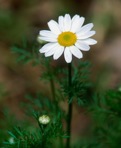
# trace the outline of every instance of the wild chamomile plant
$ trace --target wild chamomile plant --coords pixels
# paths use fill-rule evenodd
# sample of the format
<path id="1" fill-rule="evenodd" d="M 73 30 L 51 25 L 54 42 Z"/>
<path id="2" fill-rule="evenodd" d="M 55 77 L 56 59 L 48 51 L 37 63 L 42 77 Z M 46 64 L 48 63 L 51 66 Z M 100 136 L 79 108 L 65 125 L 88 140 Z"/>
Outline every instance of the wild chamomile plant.
<path id="1" fill-rule="evenodd" d="M 48 22 L 48 26 L 50 30 L 44 30 L 40 31 L 38 39 L 41 40 L 43 40 L 50 43 L 45 44 L 40 50 L 39 49 L 40 53 L 45 53 L 45 57 L 53 56 L 53 59 L 56 60 L 64 53 L 64 56 L 65 60 L 68 64 L 68 89 L 71 89 L 72 87 L 72 66 L 71 64 L 72 60 L 72 56 L 73 54 L 76 58 L 81 59 L 83 56 L 82 51 L 87 51 L 91 48 L 90 47 L 89 45 L 93 45 L 97 43 L 97 41 L 91 38 L 96 32 L 90 30 L 93 28 L 93 24 L 91 23 L 83 26 L 83 25 L 85 18 L 78 15 L 76 15 L 71 19 L 70 15 L 69 14 L 65 14 L 65 16 L 59 16 L 58 20 L 58 24 L 56 21 L 52 20 Z M 71 91 L 69 91 L 68 96 L 68 104 L 67 123 L 67 134 L 69 137 L 68 139 L 67 137 L 66 147 L 69 148 L 70 146 L 71 130 L 72 110 L 72 102 L 70 101 L 72 98 L 73 97 Z"/>
<path id="2" fill-rule="evenodd" d="M 11 118 L 14 117 L 9 115 L 9 121 L 6 119 L 1 120 L 2 130 L 0 128 L 0 147 L 9 148 L 57 148 L 68 148 L 72 147 L 77 148 L 115 148 L 120 147 L 121 143 L 121 109 L 120 105 L 121 101 L 121 89 L 105 90 L 100 90 L 94 89 L 98 86 L 89 79 L 89 71 L 90 64 L 86 61 L 78 60 L 78 63 L 72 63 L 72 55 L 79 59 L 83 57 L 82 51 L 87 51 L 90 49 L 90 45 L 93 45 L 97 43 L 94 39 L 90 38 L 95 34 L 95 31 L 91 31 L 93 24 L 88 24 L 83 26 L 84 18 L 76 15 L 72 18 L 67 14 L 64 16 L 59 16 L 58 23 L 52 20 L 48 24 L 50 31 L 45 30 L 40 32 L 38 39 L 40 43 L 41 48 L 38 53 L 39 46 L 38 42 L 34 41 L 29 43 L 24 40 L 21 45 L 14 45 L 12 48 L 12 52 L 14 52 L 18 55 L 17 58 L 17 62 L 21 63 L 25 64 L 29 62 L 34 63 L 34 66 L 38 64 L 40 68 L 41 67 L 44 72 L 38 80 L 43 81 L 51 87 L 51 95 L 41 88 L 40 87 L 39 92 L 30 94 L 30 92 L 25 95 L 25 102 L 23 106 L 23 109 L 30 117 L 33 116 L 35 120 L 26 118 L 24 119 L 30 123 L 25 124 L 24 122 L 22 125 L 23 120 L 18 122 L 17 122 Z M 79 107 L 84 108 L 84 113 L 88 119 L 89 116 L 88 126 L 85 131 L 83 135 L 78 136 L 76 140 L 71 138 L 72 137 L 71 128 L 72 117 L 73 107 L 77 103 Z M 64 58 L 68 66 L 68 71 L 66 67 L 53 66 L 53 60 L 49 56 L 53 56 L 54 61 L 57 60 L 64 52 Z M 68 102 L 68 112 L 65 111 L 60 104 L 63 101 Z M 5 95 L 0 90 L 1 98 Z M 8 125 L 9 123 L 13 128 L 11 131 Z M 48 43 L 43 46 L 44 42 L 48 42 Z M 82 125 L 81 119 L 79 125 Z M 46 94 L 43 94 L 43 91 L 45 91 Z M 39 53 L 44 53 L 45 55 L 41 54 Z M 75 116 L 74 118 L 76 123 Z M 13 121 L 11 125 L 11 121 Z M 64 140 L 66 137 L 66 141 Z"/>
<path id="3" fill-rule="evenodd" d="M 48 26 L 50 30 L 41 30 L 37 39 L 41 45 L 40 53 L 44 53 L 45 57 L 43 54 L 38 54 L 38 50 L 39 46 L 35 43 L 29 43 L 23 40 L 22 45 L 16 45 L 12 47 L 12 52 L 17 53 L 18 57 L 17 62 L 23 62 L 24 65 L 29 62 L 33 63 L 42 67 L 43 71 L 41 77 L 37 80 L 43 81 L 51 87 L 51 95 L 43 95 L 43 91 L 41 88 L 39 93 L 34 94 L 30 94 L 24 95 L 28 103 L 23 105 L 23 108 L 27 110 L 27 114 L 34 117 L 36 122 L 38 126 L 33 122 L 26 127 L 22 128 L 18 127 L 14 127 L 13 132 L 9 132 L 10 137 L 12 140 L 5 141 L 6 147 L 24 147 L 31 148 L 35 147 L 37 148 L 41 147 L 45 148 L 58 147 L 64 148 L 62 147 L 71 148 L 71 123 L 72 121 L 73 103 L 75 99 L 77 101 L 78 105 L 83 106 L 89 104 L 88 93 L 92 86 L 88 79 L 88 72 L 89 64 L 88 62 L 78 61 L 77 65 L 72 64 L 72 55 L 79 59 L 83 57 L 82 51 L 87 51 L 90 49 L 90 45 L 93 45 L 97 43 L 97 41 L 91 38 L 96 32 L 91 30 L 93 27 L 92 23 L 83 26 L 85 18 L 78 15 L 75 15 L 72 19 L 68 13 L 64 16 L 59 16 L 58 23 L 53 20 L 48 22 Z M 65 64 L 66 62 L 68 67 L 64 68 L 56 66 L 53 69 L 51 55 L 55 61 L 64 53 Z M 68 109 L 67 113 L 61 108 L 59 103 L 63 101 L 68 102 Z M 29 125 L 34 131 L 32 132 L 27 130 Z M 62 139 L 66 138 L 66 142 Z M 49 42 L 44 45 L 42 45 L 46 42 Z M 66 129 L 64 128 L 66 123 Z"/>

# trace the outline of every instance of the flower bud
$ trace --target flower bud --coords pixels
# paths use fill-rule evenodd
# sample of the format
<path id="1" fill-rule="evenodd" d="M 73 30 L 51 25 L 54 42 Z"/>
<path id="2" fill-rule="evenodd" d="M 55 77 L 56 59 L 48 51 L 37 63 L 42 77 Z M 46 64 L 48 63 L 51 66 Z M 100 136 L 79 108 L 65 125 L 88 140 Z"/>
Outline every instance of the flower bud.
<path id="1" fill-rule="evenodd" d="M 45 115 L 43 115 L 38 118 L 40 119 L 38 119 L 40 124 L 44 124 L 45 125 L 49 123 L 50 121 L 50 120 L 49 116 Z"/>
<path id="2" fill-rule="evenodd" d="M 10 137 L 8 141 L 9 141 L 10 144 L 14 144 L 15 142 L 13 137 Z"/>

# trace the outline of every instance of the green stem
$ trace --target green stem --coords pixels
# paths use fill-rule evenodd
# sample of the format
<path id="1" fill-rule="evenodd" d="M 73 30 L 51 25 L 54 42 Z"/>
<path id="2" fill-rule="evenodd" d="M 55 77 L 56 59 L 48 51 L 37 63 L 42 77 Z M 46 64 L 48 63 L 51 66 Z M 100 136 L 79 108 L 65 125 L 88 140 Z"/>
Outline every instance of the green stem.
<path id="1" fill-rule="evenodd" d="M 54 102 L 55 100 L 55 87 L 54 83 L 53 78 L 50 78 L 50 83 L 52 95 Z"/>
<path id="2" fill-rule="evenodd" d="M 57 104 L 58 104 L 56 100 L 55 87 L 53 76 L 53 72 L 50 67 L 49 62 L 47 65 L 48 73 L 49 77 L 50 75 L 50 85 L 52 96 L 52 100 L 53 100 L 55 104 L 55 108 L 57 112 Z"/>
<path id="3" fill-rule="evenodd" d="M 50 78 L 50 84 L 52 95 L 53 100 L 55 105 L 55 110 L 57 114 L 58 107 L 58 103 L 56 99 L 55 90 L 55 86 L 53 78 Z"/>
<path id="4" fill-rule="evenodd" d="M 72 96 L 71 97 L 71 93 L 70 89 L 72 85 L 72 77 L 71 73 L 72 69 L 71 71 L 72 67 L 70 62 L 68 65 L 68 87 L 69 91 L 68 98 L 68 106 L 67 121 L 67 136 L 68 134 L 69 138 L 67 138 L 66 144 L 66 148 L 70 148 L 71 133 L 71 127 L 72 113 L 73 105 L 72 107 L 72 102 L 70 100 Z"/>
<path id="5" fill-rule="evenodd" d="M 44 148 L 45 144 L 46 146 L 47 140 L 45 135 L 45 131 L 46 125 L 43 125 L 38 122 L 40 129 L 40 130 L 42 137 L 41 142 L 41 146 L 43 146 L 43 148 Z"/>

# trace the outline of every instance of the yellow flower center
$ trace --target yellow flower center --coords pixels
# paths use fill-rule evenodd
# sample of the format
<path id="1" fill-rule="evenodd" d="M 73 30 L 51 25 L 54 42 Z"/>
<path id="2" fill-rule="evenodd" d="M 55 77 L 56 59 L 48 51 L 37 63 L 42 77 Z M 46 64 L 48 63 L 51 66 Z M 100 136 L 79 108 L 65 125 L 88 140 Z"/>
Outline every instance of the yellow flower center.
<path id="1" fill-rule="evenodd" d="M 72 46 L 74 43 L 75 45 L 75 43 L 77 40 L 76 34 L 73 33 L 68 31 L 69 32 L 62 32 L 58 37 L 58 43 L 63 46 Z"/>

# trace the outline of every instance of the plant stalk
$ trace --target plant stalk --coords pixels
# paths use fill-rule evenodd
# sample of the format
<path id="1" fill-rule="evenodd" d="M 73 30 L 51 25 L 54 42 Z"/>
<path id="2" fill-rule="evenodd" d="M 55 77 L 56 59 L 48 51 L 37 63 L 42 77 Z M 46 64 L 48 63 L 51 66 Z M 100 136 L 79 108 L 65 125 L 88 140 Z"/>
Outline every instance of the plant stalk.
<path id="1" fill-rule="evenodd" d="M 72 78 L 72 66 L 70 62 L 68 65 L 68 90 L 69 88 L 68 93 L 69 91 L 68 96 L 68 106 L 67 121 L 67 136 L 68 134 L 69 138 L 67 138 L 66 144 L 66 148 L 70 148 L 71 134 L 71 128 L 72 114 L 73 105 L 71 101 L 70 101 L 72 96 L 71 95 Z"/>

